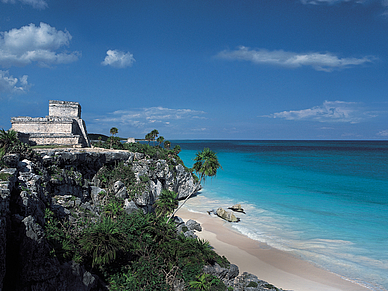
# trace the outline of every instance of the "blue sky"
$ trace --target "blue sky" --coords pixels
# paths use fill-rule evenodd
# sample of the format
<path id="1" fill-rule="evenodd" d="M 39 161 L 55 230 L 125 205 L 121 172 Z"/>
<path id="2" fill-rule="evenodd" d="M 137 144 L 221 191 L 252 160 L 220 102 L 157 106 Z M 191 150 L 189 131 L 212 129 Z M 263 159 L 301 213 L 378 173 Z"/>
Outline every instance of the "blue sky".
<path id="1" fill-rule="evenodd" d="M 217 0 L 144 0 L 140 1 L 118 0 L 113 1 L 85 0 L 0 0 L 0 128 L 11 128 L 10 118 L 14 116 L 42 117 L 48 115 L 48 100 L 78 101 L 82 107 L 82 115 L 89 133 L 103 133 L 109 135 L 109 129 L 114 126 L 119 129 L 119 136 L 140 138 L 155 128 L 167 139 L 365 139 L 388 140 L 388 2 L 384 0 Z"/>

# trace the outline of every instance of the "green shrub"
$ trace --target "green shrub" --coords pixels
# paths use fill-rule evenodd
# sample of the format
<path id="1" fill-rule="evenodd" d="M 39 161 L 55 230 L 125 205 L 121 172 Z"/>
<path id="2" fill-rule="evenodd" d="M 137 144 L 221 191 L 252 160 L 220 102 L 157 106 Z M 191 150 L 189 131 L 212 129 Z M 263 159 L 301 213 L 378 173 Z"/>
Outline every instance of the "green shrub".
<path id="1" fill-rule="evenodd" d="M 103 266 L 109 264 L 115 260 L 116 256 L 119 251 L 126 251 L 128 244 L 125 236 L 120 230 L 119 224 L 108 217 L 102 219 L 102 221 L 93 225 L 85 230 L 81 237 L 80 242 L 81 248 L 81 252 L 92 259 L 92 267 L 97 266 Z"/>
<path id="2" fill-rule="evenodd" d="M 11 175 L 8 173 L 0 173 L 0 181 L 8 181 L 8 180 Z"/>
<path id="3" fill-rule="evenodd" d="M 246 286 L 249 287 L 257 287 L 258 285 L 258 283 L 254 281 L 250 281 L 248 285 Z"/>
<path id="4" fill-rule="evenodd" d="M 115 182 L 119 181 L 123 182 L 126 187 L 128 188 L 135 183 L 136 183 L 136 179 L 134 174 L 130 166 L 123 163 L 125 162 L 121 162 L 116 165 L 107 165 L 102 167 L 97 173 L 97 177 L 101 183 L 101 187 L 105 188 L 112 189 Z"/>
<path id="5" fill-rule="evenodd" d="M 184 280 L 189 288 L 188 282 L 198 280 L 204 265 L 217 262 L 222 266 L 226 266 L 230 263 L 224 258 L 215 253 L 207 241 L 177 235 L 175 223 L 171 222 L 167 223 L 167 219 L 165 215 L 144 214 L 141 210 L 130 215 L 123 211 L 121 203 L 115 197 L 107 195 L 107 202 L 103 210 L 100 220 L 93 224 L 80 221 L 76 225 L 71 225 L 56 218 L 52 211 L 46 210 L 46 235 L 52 248 L 52 253 L 62 262 L 72 259 L 83 263 L 87 268 L 91 268 L 98 272 L 109 284 L 109 290 L 171 290 L 170 284 L 175 280 Z M 209 278 L 213 290 L 226 290 L 224 284 L 214 278 Z"/>
<path id="6" fill-rule="evenodd" d="M 148 175 L 141 175 L 143 176 L 139 176 L 140 180 L 144 183 L 147 183 L 150 179 Z"/>
<path id="7" fill-rule="evenodd" d="M 264 288 L 271 289 L 280 290 L 273 285 L 268 283 L 267 283 L 263 285 Z"/>
<path id="8" fill-rule="evenodd" d="M 174 210 L 174 209 L 178 207 L 178 202 L 177 198 L 178 194 L 172 191 L 167 190 L 163 189 L 160 196 L 159 196 L 154 205 L 155 209 L 155 211 L 158 217 L 162 215 L 167 215 L 171 214 Z"/>
<path id="9" fill-rule="evenodd" d="M 45 211 L 45 224 L 44 228 L 46 237 L 51 248 L 51 254 L 57 257 L 59 261 L 63 263 L 74 257 L 77 247 L 76 241 L 77 237 L 76 229 L 71 229 L 69 223 L 65 222 L 61 222 L 50 209 L 46 208 Z"/>
<path id="10" fill-rule="evenodd" d="M 191 281 L 189 283 L 190 288 L 193 290 L 216 291 L 223 291 L 227 288 L 226 287 L 222 281 L 218 278 L 212 275 L 208 274 L 203 274 L 196 276 L 197 280 Z"/>
<path id="11" fill-rule="evenodd" d="M 111 218 L 116 218 L 120 215 L 121 215 L 124 210 L 123 209 L 123 205 L 122 201 L 120 201 L 115 197 L 111 197 L 111 198 L 107 203 L 104 208 L 104 215 Z"/>

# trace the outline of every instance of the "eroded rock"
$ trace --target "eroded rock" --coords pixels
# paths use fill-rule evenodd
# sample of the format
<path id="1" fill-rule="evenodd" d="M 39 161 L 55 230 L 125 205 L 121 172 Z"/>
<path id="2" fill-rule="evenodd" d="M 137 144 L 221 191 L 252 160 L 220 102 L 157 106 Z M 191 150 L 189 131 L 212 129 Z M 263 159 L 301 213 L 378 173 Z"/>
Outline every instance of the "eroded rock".
<path id="1" fill-rule="evenodd" d="M 223 219 L 224 219 L 230 222 L 238 222 L 241 220 L 235 216 L 231 211 L 227 211 L 220 207 L 219 207 L 216 212 L 217 215 Z"/>

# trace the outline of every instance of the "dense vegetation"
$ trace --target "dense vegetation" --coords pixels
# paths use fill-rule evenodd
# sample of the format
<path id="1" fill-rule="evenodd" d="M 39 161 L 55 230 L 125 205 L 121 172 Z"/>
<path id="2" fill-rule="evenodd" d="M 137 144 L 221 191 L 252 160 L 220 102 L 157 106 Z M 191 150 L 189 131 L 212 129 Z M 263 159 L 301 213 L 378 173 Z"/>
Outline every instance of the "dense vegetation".
<path id="1" fill-rule="evenodd" d="M 193 169 L 190 169 L 185 166 L 183 162 L 178 155 L 181 150 L 181 146 L 177 145 L 172 149 L 170 149 L 171 143 L 169 140 L 165 141 L 163 137 L 158 138 L 159 141 L 157 145 L 151 145 L 150 142 L 152 140 L 151 133 L 150 133 L 145 136 L 149 139 L 147 144 L 141 143 L 122 143 L 120 138 L 113 135 L 108 138 L 105 142 L 100 139 L 98 142 L 93 143 L 93 146 L 107 149 L 126 150 L 132 152 L 141 153 L 145 155 L 149 159 L 153 159 L 157 160 L 159 159 L 166 160 L 168 164 L 172 165 L 175 164 L 180 164 L 184 166 L 186 170 L 192 172 L 195 179 L 199 182 L 199 178 L 193 173 Z M 151 131 L 154 132 L 155 130 Z"/>
<path id="2" fill-rule="evenodd" d="M 34 153 L 30 146 L 24 143 L 20 142 L 20 141 L 17 136 L 17 132 L 13 130 L 11 130 L 5 131 L 4 129 L 0 129 L 0 167 L 2 166 L 2 162 L 1 160 L 4 155 L 8 153 L 16 153 L 20 154 L 21 158 L 31 158 L 34 154 Z"/>
<path id="3" fill-rule="evenodd" d="M 214 252 L 208 242 L 197 238 L 185 237 L 183 233 L 177 233 L 176 223 L 169 219 L 174 211 L 178 206 L 177 194 L 171 191 L 163 190 L 159 198 L 155 203 L 153 213 L 144 214 L 142 210 L 129 214 L 123 210 L 123 200 L 114 196 L 112 188 L 115 181 L 120 181 L 124 183 L 130 195 L 142 190 L 142 183 L 137 183 L 130 166 L 120 162 L 120 164 L 102 167 L 96 175 L 107 192 L 100 192 L 102 203 L 99 215 L 78 209 L 85 212 L 70 221 L 67 217 L 59 216 L 48 206 L 45 211 L 45 234 L 51 248 L 51 255 L 57 257 L 60 262 L 64 263 L 70 260 L 83 264 L 86 268 L 99 275 L 108 285 L 110 290 L 172 290 L 174 285 L 179 285 L 188 290 L 226 290 L 224 283 L 219 279 L 211 275 L 203 273 L 203 266 L 217 262 L 221 267 L 226 267 L 230 264 L 227 259 Z M 162 159 L 182 163 L 178 155 L 180 147 L 172 149 L 160 147 L 164 139 L 160 139 L 155 147 L 148 144 L 123 144 L 113 135 L 118 132 L 116 128 L 106 142 L 99 142 L 97 146 L 122 149 L 145 154 L 147 158 Z M 26 157 L 33 154 L 31 148 L 18 140 L 15 132 L 1 130 L 0 135 L 0 158 L 7 153 L 17 152 Z M 205 175 L 212 176 L 214 172 L 205 172 L 204 168 L 196 167 L 196 171 L 201 174 L 201 178 Z"/>
<path id="4" fill-rule="evenodd" d="M 188 290 L 202 290 L 198 284 L 213 286 L 211 290 L 226 290 L 225 286 L 219 279 L 206 275 L 205 282 L 202 273 L 202 269 L 205 264 L 212 264 L 216 262 L 222 266 L 227 266 L 229 263 L 225 257 L 221 257 L 213 251 L 208 242 L 195 238 L 185 237 L 182 233 L 177 235 L 175 222 L 166 223 L 167 217 L 177 205 L 176 193 L 165 190 L 155 205 L 155 213 L 145 214 L 141 211 L 132 214 L 128 214 L 122 210 L 122 201 L 109 194 L 102 213 L 97 223 L 93 223 L 90 217 L 79 220 L 76 225 L 71 225 L 66 221 L 58 219 L 52 211 L 46 209 L 46 236 L 52 248 L 52 252 L 60 261 L 65 262 L 71 259 L 83 264 L 97 273 L 110 285 L 110 290 L 171 290 L 173 284 L 179 282 L 185 285 Z"/>

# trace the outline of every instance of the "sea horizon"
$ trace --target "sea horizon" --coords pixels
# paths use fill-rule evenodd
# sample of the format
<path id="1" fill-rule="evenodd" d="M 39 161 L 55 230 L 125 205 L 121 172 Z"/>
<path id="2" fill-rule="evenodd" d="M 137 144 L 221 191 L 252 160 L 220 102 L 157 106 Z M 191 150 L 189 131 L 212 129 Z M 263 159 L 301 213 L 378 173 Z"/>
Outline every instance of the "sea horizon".
<path id="1" fill-rule="evenodd" d="M 388 227 L 388 197 L 386 189 L 388 189 L 388 142 L 379 140 L 368 141 L 360 140 L 195 140 L 172 141 L 172 146 L 179 144 L 182 149 L 180 156 L 186 165 L 191 168 L 196 152 L 208 147 L 217 153 L 222 167 L 215 178 L 206 180 L 203 190 L 198 195 L 200 203 L 190 210 L 202 212 L 220 207 L 227 207 L 240 202 L 248 214 L 240 215 L 241 221 L 230 226 L 244 235 L 278 249 L 286 251 L 340 276 L 345 279 L 366 287 L 374 291 L 388 290 L 388 282 L 385 275 L 388 270 L 388 255 L 385 247 L 388 243 L 388 236 L 385 231 Z"/>

